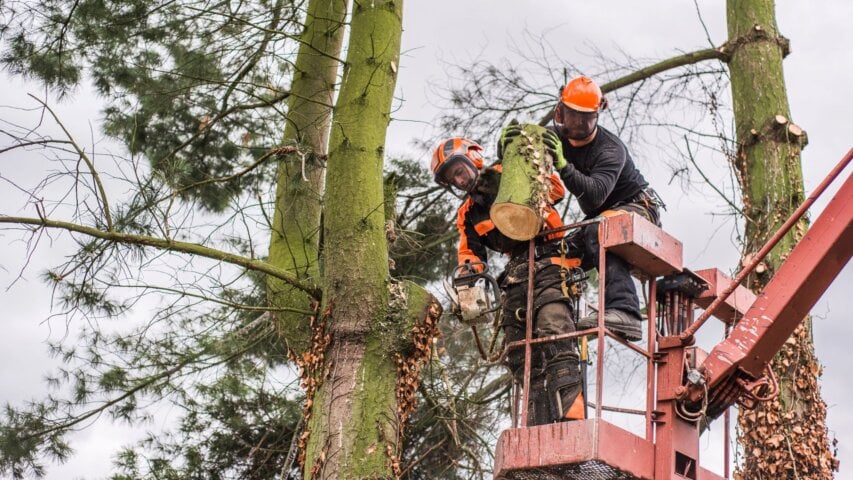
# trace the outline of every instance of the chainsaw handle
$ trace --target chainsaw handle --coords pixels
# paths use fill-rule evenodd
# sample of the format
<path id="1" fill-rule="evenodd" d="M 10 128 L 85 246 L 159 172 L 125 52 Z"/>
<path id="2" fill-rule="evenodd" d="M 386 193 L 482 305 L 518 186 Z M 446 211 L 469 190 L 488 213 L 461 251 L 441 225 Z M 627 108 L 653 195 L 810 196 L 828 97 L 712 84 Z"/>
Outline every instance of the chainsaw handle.
<path id="1" fill-rule="evenodd" d="M 492 289 L 493 295 L 496 301 L 495 303 L 499 306 L 501 303 L 500 295 L 500 291 L 498 283 L 494 277 L 490 275 L 482 275 L 490 285 Z M 482 273 L 485 274 L 485 271 Z"/>
<path id="2" fill-rule="evenodd" d="M 456 267 L 455 267 L 451 275 L 455 286 L 461 283 L 465 283 L 472 280 L 476 281 L 478 277 L 491 278 L 491 276 L 487 274 L 489 268 L 487 263 L 481 261 L 475 262 L 467 262 Z M 479 265 L 483 269 L 479 272 L 474 271 L 474 267 Z"/>

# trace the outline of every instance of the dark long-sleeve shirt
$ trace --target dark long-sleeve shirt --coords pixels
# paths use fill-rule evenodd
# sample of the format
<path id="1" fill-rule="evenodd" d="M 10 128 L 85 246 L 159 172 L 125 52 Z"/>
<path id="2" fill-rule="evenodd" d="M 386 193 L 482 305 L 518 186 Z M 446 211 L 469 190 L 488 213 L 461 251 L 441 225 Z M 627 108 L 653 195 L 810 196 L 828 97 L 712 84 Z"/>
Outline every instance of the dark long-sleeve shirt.
<path id="1" fill-rule="evenodd" d="M 563 150 L 568 165 L 559 172 L 560 176 L 569 192 L 575 196 L 583 213 L 589 218 L 595 216 L 619 203 L 633 198 L 649 185 L 635 165 L 623 142 L 613 133 L 598 125 L 598 132 L 592 142 L 581 147 L 574 147 L 566 140 L 561 138 Z"/>

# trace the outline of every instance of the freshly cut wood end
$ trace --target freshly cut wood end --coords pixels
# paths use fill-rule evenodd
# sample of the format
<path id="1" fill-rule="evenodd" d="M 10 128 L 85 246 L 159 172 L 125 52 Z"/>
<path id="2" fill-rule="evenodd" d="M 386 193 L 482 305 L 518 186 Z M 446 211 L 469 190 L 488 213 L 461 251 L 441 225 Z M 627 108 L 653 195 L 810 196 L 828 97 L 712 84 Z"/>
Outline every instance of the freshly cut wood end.
<path id="1" fill-rule="evenodd" d="M 797 125 L 792 123 L 788 125 L 788 131 L 793 135 L 798 137 L 804 135 L 804 131 Z"/>
<path id="2" fill-rule="evenodd" d="M 503 234 L 514 240 L 525 241 L 529 240 L 535 237 L 542 227 L 542 219 L 536 210 L 527 205 L 506 202 L 502 203 L 494 203 L 490 210 L 490 216 L 497 229 Z"/>

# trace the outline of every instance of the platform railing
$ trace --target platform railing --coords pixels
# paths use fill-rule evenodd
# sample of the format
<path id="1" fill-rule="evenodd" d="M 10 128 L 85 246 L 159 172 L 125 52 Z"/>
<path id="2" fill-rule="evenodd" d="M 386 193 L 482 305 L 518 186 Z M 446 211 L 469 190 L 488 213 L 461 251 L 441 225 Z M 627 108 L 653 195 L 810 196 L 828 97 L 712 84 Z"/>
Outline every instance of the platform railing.
<path id="1" fill-rule="evenodd" d="M 625 340 L 607 329 L 604 324 L 604 302 L 606 278 L 606 260 L 607 248 L 603 246 L 603 216 L 541 232 L 537 237 L 548 237 L 554 234 L 577 229 L 589 225 L 598 224 L 599 236 L 599 254 L 598 325 L 593 328 L 544 337 L 533 338 L 534 290 L 531 286 L 535 285 L 535 248 L 536 238 L 530 240 L 528 250 L 528 277 L 527 306 L 525 314 L 525 339 L 507 343 L 505 354 L 516 348 L 525 348 L 522 386 L 515 383 L 512 398 L 513 406 L 512 410 L 512 428 L 526 428 L 528 419 L 528 400 L 531 376 L 532 345 L 554 342 L 567 339 L 578 339 L 594 334 L 599 339 L 595 362 L 596 396 L 594 401 L 590 403 L 587 390 L 583 392 L 587 405 L 595 409 L 594 419 L 601 419 L 603 411 L 639 415 L 645 415 L 645 438 L 651 441 L 654 435 L 651 414 L 654 404 L 654 371 L 653 354 L 655 346 L 656 294 L 656 283 L 652 275 L 648 283 L 647 324 L 647 343 L 645 349 Z M 604 361 L 607 342 L 604 338 L 610 338 L 644 358 L 646 363 L 646 410 L 620 408 L 604 404 Z M 545 243 L 559 242 L 563 238 L 558 238 Z M 573 312 L 578 317 L 581 312 Z"/>
<path id="2" fill-rule="evenodd" d="M 599 217 L 540 233 L 542 237 L 594 224 L 598 224 L 598 324 L 593 328 L 533 339 L 535 275 L 535 238 L 528 245 L 528 284 L 524 339 L 507 343 L 504 353 L 517 348 L 525 348 L 523 378 L 514 381 L 511 413 L 513 430 L 501 434 L 495 472 L 498 478 L 517 480 L 561 477 L 574 479 L 603 478 L 645 479 L 678 477 L 697 480 L 723 479 L 699 465 L 699 421 L 680 416 L 670 391 L 682 384 L 682 366 L 696 350 L 689 353 L 678 337 L 693 324 L 696 305 L 691 294 L 657 295 L 662 288 L 668 293 L 674 288 L 669 275 L 674 273 L 690 275 L 706 285 L 711 284 L 700 276 L 683 269 L 681 243 L 635 213 L 606 218 Z M 584 400 L 589 411 L 584 420 L 527 427 L 533 346 L 566 339 L 580 339 L 590 335 L 598 337 L 594 353 L 595 391 L 592 399 L 585 381 L 592 371 L 584 373 Z M 604 321 L 608 252 L 618 255 L 632 265 L 634 275 L 642 281 L 640 292 L 645 300 L 646 336 L 642 344 L 631 343 L 606 328 Z M 645 401 L 633 397 L 644 406 L 635 408 L 605 404 L 614 389 L 624 385 L 616 380 L 605 385 L 605 374 L 609 379 L 614 365 L 605 365 L 605 360 L 612 357 L 614 348 L 639 356 L 646 365 Z M 644 434 L 631 432 L 602 417 L 604 412 L 640 416 L 644 421 Z M 727 426 L 723 445 L 725 478 L 729 476 L 729 436 Z M 618 370 L 627 359 L 619 354 Z"/>

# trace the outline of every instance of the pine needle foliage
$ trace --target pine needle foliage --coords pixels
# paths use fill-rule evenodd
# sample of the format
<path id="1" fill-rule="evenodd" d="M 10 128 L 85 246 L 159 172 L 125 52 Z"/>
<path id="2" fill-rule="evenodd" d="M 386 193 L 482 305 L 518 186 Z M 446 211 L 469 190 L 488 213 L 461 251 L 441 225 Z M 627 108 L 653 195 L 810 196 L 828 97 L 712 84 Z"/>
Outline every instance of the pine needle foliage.
<path id="1" fill-rule="evenodd" d="M 0 39 L 5 47 L 0 55 L 0 64 L 9 72 L 39 81 L 62 95 L 69 95 L 84 82 L 90 82 L 105 100 L 104 132 L 122 141 L 133 155 L 141 155 L 175 189 L 235 173 L 242 160 L 256 159 L 279 142 L 281 127 L 278 122 L 287 99 L 297 35 L 301 30 L 299 4 L 284 0 L 231 3 L 188 0 L 83 0 L 72 2 L 58 0 L 11 1 L 0 4 Z M 222 211 L 230 199 L 257 176 L 270 173 L 261 169 L 231 181 L 211 183 L 181 194 L 196 196 L 207 209 Z"/>

